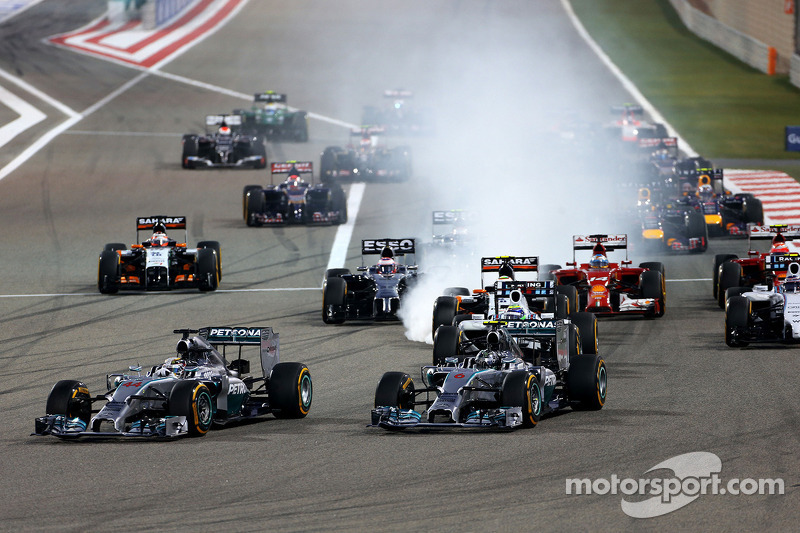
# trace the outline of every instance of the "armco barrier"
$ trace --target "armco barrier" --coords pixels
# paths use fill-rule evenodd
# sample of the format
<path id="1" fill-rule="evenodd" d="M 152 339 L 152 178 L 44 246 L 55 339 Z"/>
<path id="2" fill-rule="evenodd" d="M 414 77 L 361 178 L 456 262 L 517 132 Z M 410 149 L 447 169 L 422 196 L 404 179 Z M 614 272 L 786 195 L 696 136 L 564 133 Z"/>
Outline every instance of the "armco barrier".
<path id="1" fill-rule="evenodd" d="M 141 29 L 150 30 L 162 27 L 170 22 L 190 5 L 199 0 L 108 0 L 108 18 L 114 22 L 132 20 L 141 20 Z"/>
<path id="2" fill-rule="evenodd" d="M 687 28 L 697 35 L 733 55 L 745 63 L 765 73 L 774 74 L 775 65 L 773 49 L 765 44 L 745 34 L 726 25 L 691 6 L 687 0 L 670 0 L 682 21 Z"/>
<path id="3" fill-rule="evenodd" d="M 800 87 L 800 55 L 794 54 L 791 59 L 790 76 L 790 80 L 793 85 Z"/>

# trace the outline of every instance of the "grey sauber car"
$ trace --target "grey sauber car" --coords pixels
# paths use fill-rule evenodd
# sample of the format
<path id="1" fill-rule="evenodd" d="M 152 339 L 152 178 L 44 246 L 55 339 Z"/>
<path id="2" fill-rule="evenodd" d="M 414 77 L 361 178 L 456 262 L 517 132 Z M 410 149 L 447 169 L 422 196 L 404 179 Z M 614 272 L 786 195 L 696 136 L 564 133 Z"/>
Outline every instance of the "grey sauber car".
<path id="1" fill-rule="evenodd" d="M 183 336 L 178 342 L 176 354 L 143 375 L 139 366 L 129 367 L 134 374 L 107 374 L 107 392 L 92 397 L 85 383 L 75 380 L 62 380 L 56 383 L 48 396 L 45 416 L 36 419 L 34 435 L 52 435 L 63 439 L 87 437 L 155 437 L 204 436 L 214 424 L 219 425 L 272 413 L 279 418 L 302 418 L 308 414 L 312 400 L 312 381 L 308 367 L 301 363 L 279 361 L 279 336 L 269 327 L 208 327 L 198 330 L 174 330 Z M 250 361 L 242 358 L 243 348 L 258 347 L 261 366 L 261 376 L 250 376 Z M 227 347 L 238 347 L 236 358 L 228 362 L 225 353 Z"/>

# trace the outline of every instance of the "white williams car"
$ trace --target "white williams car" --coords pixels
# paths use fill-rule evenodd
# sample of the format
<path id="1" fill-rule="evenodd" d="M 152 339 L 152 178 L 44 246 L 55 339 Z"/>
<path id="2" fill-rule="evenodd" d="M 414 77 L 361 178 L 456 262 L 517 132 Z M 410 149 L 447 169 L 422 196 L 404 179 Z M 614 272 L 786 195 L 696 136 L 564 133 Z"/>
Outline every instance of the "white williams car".
<path id="1" fill-rule="evenodd" d="M 772 255 L 766 259 L 765 272 L 769 279 L 767 285 L 756 285 L 752 288 L 729 288 L 726 292 L 725 340 L 727 345 L 733 347 L 744 347 L 753 342 L 790 343 L 800 343 L 800 263 L 792 262 L 787 265 L 784 261 L 788 259 L 798 259 L 793 256 Z"/>

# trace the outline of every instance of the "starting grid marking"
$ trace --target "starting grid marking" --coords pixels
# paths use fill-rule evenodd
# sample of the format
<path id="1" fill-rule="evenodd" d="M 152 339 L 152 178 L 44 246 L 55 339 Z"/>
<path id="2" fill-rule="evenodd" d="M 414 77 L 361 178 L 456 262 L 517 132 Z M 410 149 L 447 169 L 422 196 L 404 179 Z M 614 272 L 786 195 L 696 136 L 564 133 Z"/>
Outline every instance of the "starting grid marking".
<path id="1" fill-rule="evenodd" d="M 58 293 L 36 294 L 0 294 L 0 299 L 21 298 L 41 298 L 64 297 L 83 297 L 92 296 L 106 298 L 110 296 L 101 294 L 97 292 L 90 293 Z M 218 289 L 213 292 L 222 293 L 245 293 L 250 292 L 254 293 L 265 292 L 289 292 L 312 291 L 321 291 L 321 286 L 316 287 L 273 288 L 237 289 Z M 698 278 L 696 279 L 684 279 L 666 280 L 667 283 L 702 282 L 711 281 L 711 278 Z M 128 293 L 132 295 L 162 295 L 173 294 L 169 291 L 165 292 L 149 293 L 142 291 Z"/>

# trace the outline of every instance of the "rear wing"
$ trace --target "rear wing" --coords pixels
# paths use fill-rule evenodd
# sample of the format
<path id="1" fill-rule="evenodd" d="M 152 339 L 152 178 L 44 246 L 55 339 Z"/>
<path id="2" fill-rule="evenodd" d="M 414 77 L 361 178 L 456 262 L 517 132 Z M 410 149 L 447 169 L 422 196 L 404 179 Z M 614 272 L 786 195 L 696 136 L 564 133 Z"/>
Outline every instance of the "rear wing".
<path id="1" fill-rule="evenodd" d="M 187 229 L 186 216 L 175 216 L 155 215 L 153 216 L 147 216 L 137 217 L 136 223 L 137 229 L 137 245 L 139 242 L 139 235 L 140 231 L 151 231 L 156 224 L 160 223 L 164 225 L 168 231 L 171 230 L 178 230 L 183 229 L 185 233 L 183 242 L 187 242 L 188 234 Z"/>
<path id="2" fill-rule="evenodd" d="M 370 136 L 380 134 L 385 132 L 385 128 L 378 126 L 364 126 L 360 128 L 352 128 L 350 131 L 350 137 L 361 136 Z"/>
<path id="3" fill-rule="evenodd" d="M 611 235 L 605 234 L 594 234 L 592 235 L 573 235 L 573 262 L 575 262 L 575 252 L 578 250 L 593 250 L 596 244 L 602 244 L 606 251 L 611 251 L 621 249 L 626 251 L 626 261 L 627 259 L 627 234 L 615 234 Z"/>
<path id="4" fill-rule="evenodd" d="M 538 272 L 538 266 L 539 260 L 538 256 L 497 256 L 493 257 L 481 257 L 481 287 L 485 287 L 484 274 L 488 272 L 497 273 L 504 264 L 512 267 L 515 273 L 520 272 Z"/>
<path id="5" fill-rule="evenodd" d="M 768 255 L 765 259 L 765 270 L 776 272 L 787 272 L 789 269 L 789 265 L 793 263 L 800 263 L 800 253 L 792 252 L 794 253 L 772 254 Z"/>
<path id="6" fill-rule="evenodd" d="M 261 93 L 254 93 L 254 102 L 261 103 L 280 103 L 285 104 L 287 101 L 287 94 L 277 93 L 273 91 L 268 91 Z"/>
<path id="7" fill-rule="evenodd" d="M 638 147 L 643 152 L 654 152 L 658 150 L 666 150 L 672 157 L 677 158 L 679 155 L 678 141 L 677 137 L 647 137 L 640 134 L 638 137 Z"/>
<path id="8" fill-rule="evenodd" d="M 496 328 L 500 327 L 505 328 L 509 335 L 516 339 L 527 336 L 556 336 L 559 321 L 552 319 L 531 319 L 522 321 L 492 320 L 483 321 L 483 324 L 492 328 Z"/>
<path id="9" fill-rule="evenodd" d="M 313 163 L 304 161 L 289 161 L 285 162 L 278 162 L 272 163 L 270 169 L 272 174 L 286 174 L 291 173 L 294 171 L 299 174 L 313 174 Z"/>
<path id="10" fill-rule="evenodd" d="M 410 254 L 415 254 L 415 239 L 411 238 L 399 239 L 382 238 L 384 239 L 374 239 L 362 240 L 362 255 L 374 255 L 381 254 L 385 247 L 391 248 L 395 256 Z"/>
<path id="11" fill-rule="evenodd" d="M 472 213 L 464 210 L 446 210 L 442 211 L 432 211 L 432 224 L 435 225 L 454 224 L 467 221 L 472 217 Z"/>
<path id="12" fill-rule="evenodd" d="M 771 240 L 779 234 L 787 241 L 791 241 L 800 238 L 800 225 L 764 225 L 748 224 L 748 249 L 753 251 L 752 241 L 759 240 Z"/>
<path id="13" fill-rule="evenodd" d="M 385 90 L 383 94 L 385 98 L 402 99 L 407 99 L 413 97 L 413 92 L 406 90 Z"/>
<path id="14" fill-rule="evenodd" d="M 220 125 L 224 122 L 228 126 L 233 127 L 237 127 L 242 125 L 242 116 L 238 114 L 222 114 L 218 115 L 206 115 L 206 126 L 215 126 Z"/>
<path id="15" fill-rule="evenodd" d="M 611 106 L 610 110 L 611 114 L 618 114 L 622 113 L 630 115 L 641 116 L 644 114 L 644 110 L 641 105 L 629 104 L 625 104 L 621 105 Z"/>
<path id="16" fill-rule="evenodd" d="M 223 326 L 221 327 L 204 327 L 199 330 L 199 335 L 214 347 L 222 347 L 225 356 L 225 346 L 240 346 L 238 358 L 241 359 L 241 348 L 245 346 L 259 346 L 262 371 L 265 378 L 269 376 L 273 368 L 279 361 L 279 334 L 274 332 L 271 327 L 239 327 Z M 176 330 L 177 333 L 183 330 Z"/>
<path id="17" fill-rule="evenodd" d="M 552 296 L 556 295 L 555 281 L 550 280 L 544 280 L 540 281 L 503 281 L 498 284 L 496 291 L 496 295 L 500 297 L 505 297 L 510 295 L 512 291 L 517 290 L 527 296 L 535 297 Z"/>

